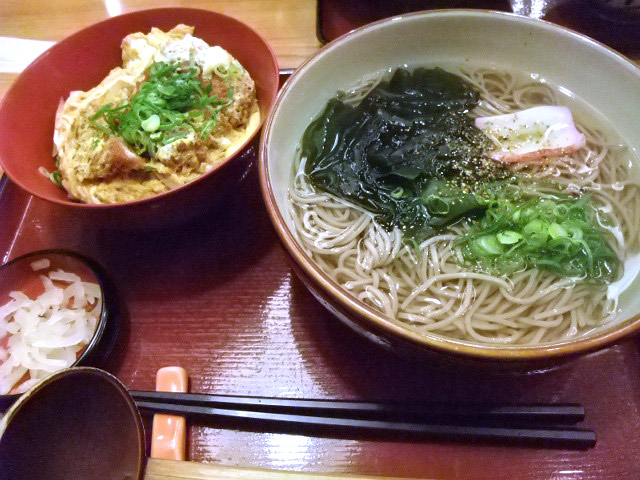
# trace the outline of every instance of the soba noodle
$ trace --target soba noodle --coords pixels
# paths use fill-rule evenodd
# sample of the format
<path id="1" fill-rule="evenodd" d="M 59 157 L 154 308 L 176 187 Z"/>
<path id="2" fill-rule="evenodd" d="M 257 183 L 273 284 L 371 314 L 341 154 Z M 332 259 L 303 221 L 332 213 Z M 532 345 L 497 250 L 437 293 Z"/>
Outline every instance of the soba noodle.
<path id="1" fill-rule="evenodd" d="M 460 254 L 453 241 L 471 227 L 468 221 L 460 222 L 423 241 L 418 251 L 404 243 L 401 230 L 387 231 L 374 220 L 374 215 L 357 206 L 315 188 L 304 173 L 305 158 L 297 158 L 290 191 L 290 207 L 297 234 L 303 247 L 320 268 L 360 300 L 383 313 L 394 321 L 418 332 L 485 344 L 510 345 L 531 345 L 574 338 L 612 320 L 616 312 L 617 298 L 607 298 L 607 286 L 590 284 L 532 268 L 506 276 L 494 276 L 460 267 Z M 547 159 L 544 165 L 521 164 L 513 167 L 534 178 L 550 179 L 565 186 L 567 190 L 590 194 L 593 205 L 597 207 L 599 225 L 610 232 L 609 244 L 623 263 L 629 253 L 640 250 L 640 183 L 632 177 L 632 153 L 619 142 L 604 125 L 586 125 L 577 120 L 577 128 L 587 137 L 587 147 L 570 156 Z M 475 116 L 498 115 L 541 105 L 563 105 L 568 100 L 546 83 L 490 69 L 455 72 L 473 84 L 481 93 L 480 105 L 471 113 Z M 357 103 L 379 82 L 380 78 L 371 78 L 347 94 L 343 101 Z M 543 187 L 527 193 L 531 195 L 545 195 Z"/>

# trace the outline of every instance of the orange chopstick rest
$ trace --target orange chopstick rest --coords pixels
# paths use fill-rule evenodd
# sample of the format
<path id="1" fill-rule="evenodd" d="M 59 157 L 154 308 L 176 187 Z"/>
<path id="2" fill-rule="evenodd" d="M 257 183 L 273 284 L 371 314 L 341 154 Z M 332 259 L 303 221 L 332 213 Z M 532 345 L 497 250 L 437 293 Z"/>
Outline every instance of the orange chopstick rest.
<path id="1" fill-rule="evenodd" d="M 186 419 L 181 416 L 162 414 L 155 414 L 153 419 L 151 449 L 151 457 L 160 459 L 185 460 L 186 430 Z M 165 367 L 158 370 L 156 378 L 156 391 L 175 392 L 188 392 L 188 378 L 186 370 L 180 367 Z"/>

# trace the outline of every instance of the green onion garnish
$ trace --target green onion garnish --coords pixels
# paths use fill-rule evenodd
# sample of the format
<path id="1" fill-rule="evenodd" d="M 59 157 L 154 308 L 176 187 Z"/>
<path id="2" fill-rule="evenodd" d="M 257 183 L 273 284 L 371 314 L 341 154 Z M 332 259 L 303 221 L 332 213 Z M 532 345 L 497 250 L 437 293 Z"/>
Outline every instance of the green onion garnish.
<path id="1" fill-rule="evenodd" d="M 125 140 L 137 154 L 153 157 L 159 147 L 186 137 L 193 131 L 204 140 L 214 128 L 220 110 L 231 103 L 233 98 L 233 88 L 229 85 L 227 99 L 221 99 L 216 95 L 211 95 L 212 84 L 203 85 L 198 78 L 198 69 L 192 64 L 188 71 L 182 71 L 177 64 L 169 64 L 165 62 L 156 62 L 149 68 L 149 80 L 143 83 L 130 101 L 115 107 L 111 104 L 104 105 L 91 118 L 92 123 L 106 135 L 114 134 Z"/>
<path id="2" fill-rule="evenodd" d="M 465 265 L 475 267 L 493 274 L 505 274 L 524 269 L 535 268 L 550 271 L 563 276 L 583 278 L 590 283 L 607 283 L 617 279 L 621 262 L 607 242 L 603 231 L 596 226 L 593 220 L 594 210 L 586 196 L 576 200 L 565 195 L 555 198 L 534 198 L 523 201 L 506 198 L 489 205 L 484 216 L 472 227 L 470 232 L 455 242 L 460 248 Z"/>
<path id="3" fill-rule="evenodd" d="M 55 170 L 50 174 L 50 178 L 53 183 L 62 188 L 61 175 L 61 171 L 59 170 Z"/>

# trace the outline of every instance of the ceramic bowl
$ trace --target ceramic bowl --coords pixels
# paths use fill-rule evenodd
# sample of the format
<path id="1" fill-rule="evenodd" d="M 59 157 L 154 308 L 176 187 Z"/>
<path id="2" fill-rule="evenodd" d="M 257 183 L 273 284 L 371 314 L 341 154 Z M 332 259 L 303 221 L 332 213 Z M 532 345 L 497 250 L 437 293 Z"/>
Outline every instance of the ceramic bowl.
<path id="1" fill-rule="evenodd" d="M 288 191 L 295 152 L 306 127 L 323 109 L 327 101 L 339 91 L 346 91 L 364 77 L 404 65 L 462 65 L 468 63 L 538 75 L 588 103 L 608 119 L 631 148 L 640 151 L 640 132 L 635 121 L 640 103 L 640 69 L 626 58 L 594 40 L 550 23 L 506 13 L 468 10 L 444 10 L 403 15 L 378 22 L 353 31 L 329 44 L 300 67 L 285 84 L 265 125 L 259 153 L 261 187 L 270 217 L 281 240 L 293 259 L 295 269 L 313 294 L 339 318 L 364 335 L 379 344 L 400 352 L 430 353 L 439 358 L 468 360 L 472 363 L 532 364 L 550 363 L 600 349 L 635 333 L 640 327 L 640 279 L 636 279 L 620 300 L 620 312 L 615 321 L 583 338 L 535 347 L 510 347 L 488 346 L 426 334 L 419 334 L 388 318 L 355 298 L 321 270 L 302 249 L 296 238 L 288 206 Z"/>
<path id="2" fill-rule="evenodd" d="M 68 37 L 51 47 L 24 70 L 5 95 L 0 106 L 0 164 L 12 181 L 31 194 L 60 206 L 76 210 L 79 215 L 90 215 L 105 223 L 111 220 L 118 227 L 137 227 L 152 224 L 161 225 L 192 216 L 213 204 L 222 195 L 226 195 L 235 182 L 240 180 L 255 158 L 255 150 L 250 148 L 259 134 L 258 128 L 236 153 L 195 180 L 167 192 L 140 200 L 115 204 L 87 204 L 71 201 L 65 192 L 56 186 L 38 171 L 41 166 L 52 172 L 56 168 L 52 154 L 54 121 L 59 102 L 75 90 L 87 90 L 98 84 L 114 67 L 121 65 L 121 42 L 126 35 L 136 32 L 149 32 L 152 27 L 168 30 L 181 23 L 196 27 L 194 35 L 213 45 L 220 45 L 238 59 L 255 81 L 262 119 L 266 118 L 275 98 L 279 83 L 279 74 L 276 57 L 262 36 L 248 26 L 235 19 L 214 11 L 186 8 L 159 8 L 133 12 L 111 18 L 90 26 Z"/>
<path id="3" fill-rule="evenodd" d="M 34 385 L 13 405 L 0 422 L 0 480 L 31 479 L 63 480 L 70 479 L 83 480 L 142 479 L 145 456 L 145 439 L 142 421 L 131 396 L 117 378 L 101 370 L 85 367 L 78 367 L 60 371 Z"/>
<path id="4" fill-rule="evenodd" d="M 34 299 L 44 291 L 40 275 L 60 269 L 64 271 L 78 275 L 83 281 L 97 284 L 100 288 L 100 309 L 97 315 L 97 321 L 96 328 L 88 344 L 77 353 L 77 358 L 73 364 L 67 366 L 92 365 L 98 365 L 102 363 L 110 352 L 117 337 L 117 323 L 113 317 L 113 295 L 102 267 L 93 260 L 73 252 L 64 250 L 44 250 L 29 253 L 16 258 L 0 266 L 0 306 L 11 300 L 9 293 L 17 290 Z M 34 270 L 33 265 L 42 260 L 48 260 L 49 266 L 40 270 Z M 14 400 L 17 394 L 11 395 L 0 395 L 0 405 Z M 0 339 L 0 345 L 6 346 L 3 341 L 10 337 L 6 336 Z"/>

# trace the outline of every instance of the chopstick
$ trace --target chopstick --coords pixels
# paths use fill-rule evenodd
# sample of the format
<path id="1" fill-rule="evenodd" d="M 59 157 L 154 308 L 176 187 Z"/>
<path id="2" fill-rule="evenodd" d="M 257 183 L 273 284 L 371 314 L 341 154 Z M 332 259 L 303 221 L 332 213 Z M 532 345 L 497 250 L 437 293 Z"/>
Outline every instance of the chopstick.
<path id="1" fill-rule="evenodd" d="M 132 391 L 138 408 L 190 416 L 206 417 L 249 424 L 282 427 L 298 432 L 302 429 L 319 429 L 325 432 L 364 433 L 404 435 L 445 439 L 532 444 L 556 447 L 586 449 L 594 446 L 596 441 L 595 434 L 592 430 L 556 426 L 576 423 L 584 418 L 584 411 L 580 405 L 572 404 L 546 405 L 457 405 L 405 403 L 390 403 L 285 399 L 278 398 Z"/>
<path id="2" fill-rule="evenodd" d="M 247 396 L 202 394 L 177 392 L 131 391 L 134 400 L 180 405 L 206 406 L 223 409 L 247 410 L 261 412 L 342 417 L 346 418 L 408 420 L 425 419 L 446 421 L 503 422 L 526 424 L 543 424 L 572 425 L 585 420 L 584 408 L 578 404 L 532 404 L 528 405 L 492 404 L 464 404 L 412 402 L 372 402 L 333 400 L 301 399 Z"/>

